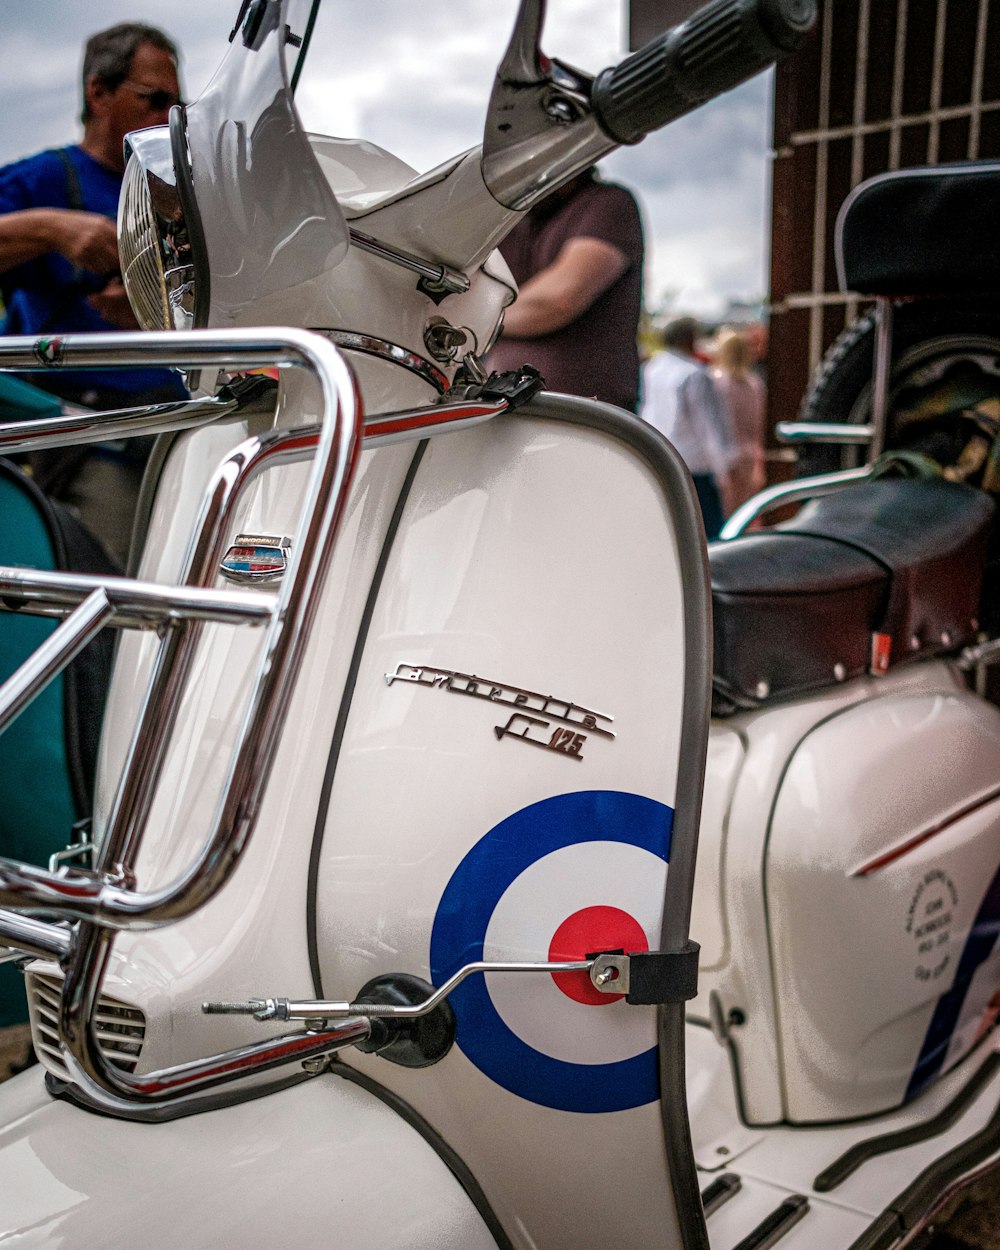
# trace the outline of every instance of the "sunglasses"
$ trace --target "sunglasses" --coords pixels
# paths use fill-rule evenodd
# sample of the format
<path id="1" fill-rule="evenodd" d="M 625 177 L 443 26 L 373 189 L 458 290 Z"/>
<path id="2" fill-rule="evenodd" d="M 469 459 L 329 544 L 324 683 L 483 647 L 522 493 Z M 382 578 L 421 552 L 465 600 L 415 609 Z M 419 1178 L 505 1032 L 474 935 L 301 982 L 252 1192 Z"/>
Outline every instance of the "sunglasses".
<path id="1" fill-rule="evenodd" d="M 147 103 L 148 108 L 152 111 L 161 111 L 184 102 L 177 94 L 166 90 L 158 89 L 150 90 L 138 84 L 125 80 L 121 85 L 128 87 L 133 94 Z"/>

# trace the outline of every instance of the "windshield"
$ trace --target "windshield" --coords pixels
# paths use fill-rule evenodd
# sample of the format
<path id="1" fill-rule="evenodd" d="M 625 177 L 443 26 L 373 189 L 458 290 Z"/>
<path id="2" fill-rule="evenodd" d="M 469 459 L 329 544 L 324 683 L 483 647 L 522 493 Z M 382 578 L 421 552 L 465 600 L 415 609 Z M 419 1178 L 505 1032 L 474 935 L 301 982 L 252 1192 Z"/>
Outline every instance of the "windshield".
<path id="1" fill-rule="evenodd" d="M 517 0 L 465 0 L 460 6 L 418 5 L 398 0 L 326 0 L 320 5 L 312 39 L 296 91 L 296 104 L 307 130 L 346 137 L 364 136 L 422 173 L 481 143 L 485 113 L 499 59 L 509 39 L 518 7 Z M 587 0 L 582 18 L 580 2 L 567 4 L 552 0 L 547 9 L 544 42 L 545 51 L 592 73 L 622 58 L 624 5 L 614 0 Z M 292 0 L 293 30 L 304 30 L 311 0 Z"/>

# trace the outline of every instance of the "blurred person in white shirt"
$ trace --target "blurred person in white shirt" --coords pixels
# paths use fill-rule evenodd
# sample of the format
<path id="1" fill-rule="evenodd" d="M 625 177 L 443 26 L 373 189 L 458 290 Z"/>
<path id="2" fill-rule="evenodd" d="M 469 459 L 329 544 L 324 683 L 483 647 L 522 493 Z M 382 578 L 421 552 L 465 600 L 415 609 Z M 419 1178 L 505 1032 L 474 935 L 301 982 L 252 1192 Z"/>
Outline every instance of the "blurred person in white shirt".
<path id="1" fill-rule="evenodd" d="M 701 508 L 707 539 L 711 541 L 717 538 L 725 518 L 723 501 L 730 491 L 730 474 L 734 458 L 734 442 L 729 415 L 714 386 L 708 371 L 694 354 L 701 327 L 693 317 L 680 317 L 668 322 L 661 335 L 662 350 L 645 363 L 642 370 L 642 398 L 638 415 L 666 436 L 681 456 L 691 473 Z"/>

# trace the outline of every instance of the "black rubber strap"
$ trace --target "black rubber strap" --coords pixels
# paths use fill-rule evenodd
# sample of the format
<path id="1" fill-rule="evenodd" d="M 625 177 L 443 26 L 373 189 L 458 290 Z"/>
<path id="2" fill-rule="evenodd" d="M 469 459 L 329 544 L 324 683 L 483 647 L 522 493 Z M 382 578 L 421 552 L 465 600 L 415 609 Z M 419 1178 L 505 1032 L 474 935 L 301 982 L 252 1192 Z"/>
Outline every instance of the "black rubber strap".
<path id="1" fill-rule="evenodd" d="M 631 1005 L 655 1005 L 688 1001 L 697 995 L 697 980 L 700 946 L 689 940 L 680 951 L 629 953 L 629 991 L 625 998 Z"/>

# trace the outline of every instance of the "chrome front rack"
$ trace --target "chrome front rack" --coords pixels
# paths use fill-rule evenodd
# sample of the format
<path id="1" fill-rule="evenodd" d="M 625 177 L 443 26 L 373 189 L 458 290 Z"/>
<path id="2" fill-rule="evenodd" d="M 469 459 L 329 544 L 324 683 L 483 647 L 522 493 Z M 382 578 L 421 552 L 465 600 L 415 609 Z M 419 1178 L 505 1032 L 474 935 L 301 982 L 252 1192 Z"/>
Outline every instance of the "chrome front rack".
<path id="1" fill-rule="evenodd" d="M 189 915 L 213 898 L 231 876 L 251 838 L 332 554 L 361 446 L 421 438 L 488 420 L 509 407 L 503 398 L 458 401 L 363 419 L 353 378 L 341 355 L 327 339 L 302 329 L 68 335 L 55 341 L 13 337 L 0 343 L 0 368 L 173 366 L 241 371 L 274 366 L 309 370 L 320 384 L 321 424 L 249 436 L 224 459 L 210 479 L 176 587 L 128 578 L 98 578 L 0 566 L 0 595 L 7 608 L 63 618 L 59 627 L 0 688 L 0 731 L 103 628 L 154 629 L 160 642 L 93 871 L 64 867 L 55 871 L 0 858 L 0 941 L 29 955 L 57 959 L 64 972 L 58 1029 L 71 1079 L 87 1102 L 116 1115 L 155 1110 L 242 1077 L 323 1055 L 365 1037 L 370 1024 L 364 1019 L 342 1020 L 323 1030 L 292 1034 L 146 1075 L 127 1074 L 105 1059 L 92 1026 L 116 931 L 168 925 Z M 138 890 L 135 867 L 175 719 L 203 628 L 210 621 L 265 630 L 265 638 L 207 841 L 195 859 L 175 880 L 153 891 Z M 246 489 L 266 468 L 313 459 L 289 569 L 275 591 L 218 589 L 213 586 L 238 505 Z M 232 415 L 239 403 L 225 399 L 197 399 L 109 413 L 62 416 L 0 425 L 0 453 L 192 428 Z"/>

